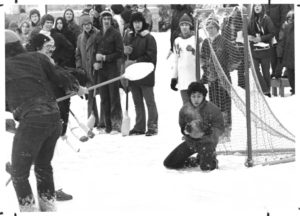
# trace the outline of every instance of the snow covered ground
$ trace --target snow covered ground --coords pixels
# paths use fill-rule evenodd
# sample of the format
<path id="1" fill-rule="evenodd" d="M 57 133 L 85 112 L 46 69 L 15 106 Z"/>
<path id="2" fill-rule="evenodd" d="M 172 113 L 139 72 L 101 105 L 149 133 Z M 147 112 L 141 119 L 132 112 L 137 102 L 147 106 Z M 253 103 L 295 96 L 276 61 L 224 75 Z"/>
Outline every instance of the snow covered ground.
<path id="1" fill-rule="evenodd" d="M 273 215 L 300 215 L 299 190 L 299 180 L 297 174 L 299 167 L 295 162 L 271 166 L 257 166 L 249 169 L 244 166 L 244 158 L 237 156 L 218 156 L 220 169 L 207 173 L 196 168 L 181 171 L 167 170 L 162 164 L 164 159 L 181 141 L 181 136 L 178 124 L 178 112 L 181 106 L 180 93 L 170 90 L 170 65 L 171 59 L 166 60 L 169 47 L 169 32 L 165 33 L 153 33 L 156 39 L 158 47 L 158 63 L 156 73 L 155 95 L 159 114 L 159 132 L 157 136 L 149 137 L 142 136 L 124 137 L 120 135 L 98 134 L 87 142 L 81 144 L 68 132 L 70 141 L 76 146 L 80 148 L 80 152 L 75 152 L 62 140 L 58 141 L 53 163 L 56 188 L 63 188 L 64 191 L 73 195 L 73 200 L 57 203 L 58 211 L 57 215 L 87 215 L 91 214 L 102 215 L 187 215 L 191 213 L 195 215 L 241 215 L 246 216 Z M 0 154 L 0 166 L 2 170 L 0 174 L 0 211 L 7 215 L 11 215 L 18 210 L 16 196 L 12 184 L 5 187 L 5 183 L 9 176 L 4 170 L 4 163 L 10 160 L 12 134 L 4 133 Z M 284 98 L 279 97 L 267 98 L 268 102 L 280 121 L 295 134 L 298 129 L 295 119 L 297 111 L 296 96 L 290 96 L 288 89 Z M 86 111 L 86 101 L 73 96 L 71 108 L 77 117 L 85 123 Z M 135 117 L 133 102 L 130 94 L 129 109 L 129 114 L 132 128 Z M 30 182 L 36 194 L 34 173 L 31 171 Z M 125 107 L 125 94 L 122 92 L 122 106 Z M 71 115 L 70 120 L 74 122 Z"/>

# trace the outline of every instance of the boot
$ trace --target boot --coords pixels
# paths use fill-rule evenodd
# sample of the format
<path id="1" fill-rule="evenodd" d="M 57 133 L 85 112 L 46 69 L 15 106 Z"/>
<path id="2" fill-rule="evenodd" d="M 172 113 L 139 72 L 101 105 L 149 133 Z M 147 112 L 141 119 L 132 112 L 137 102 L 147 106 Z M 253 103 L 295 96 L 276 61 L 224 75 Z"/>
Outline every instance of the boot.
<path id="1" fill-rule="evenodd" d="M 40 211 L 45 212 L 53 212 L 57 210 L 56 205 L 55 199 L 54 197 L 50 199 L 49 199 L 45 196 L 39 196 L 38 199 L 40 210 Z"/>
<path id="2" fill-rule="evenodd" d="M 22 199 L 21 202 L 19 199 L 19 206 L 20 212 L 38 212 L 39 210 L 35 203 L 35 200 L 32 194 L 28 196 L 27 197 Z"/>
<path id="3" fill-rule="evenodd" d="M 66 193 L 61 190 L 63 189 L 60 189 L 56 191 L 56 200 L 59 201 L 64 201 L 71 200 L 73 198 L 72 195 Z"/>

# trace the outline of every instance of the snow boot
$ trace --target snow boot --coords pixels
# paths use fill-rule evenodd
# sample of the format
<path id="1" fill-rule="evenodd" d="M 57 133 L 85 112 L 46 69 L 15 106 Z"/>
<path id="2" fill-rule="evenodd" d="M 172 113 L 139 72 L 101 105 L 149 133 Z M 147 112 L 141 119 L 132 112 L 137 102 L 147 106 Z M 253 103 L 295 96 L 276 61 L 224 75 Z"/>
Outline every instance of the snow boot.
<path id="1" fill-rule="evenodd" d="M 66 193 L 61 190 L 63 189 L 60 189 L 56 191 L 56 197 L 57 201 L 65 201 L 73 199 L 72 195 Z"/>
<path id="2" fill-rule="evenodd" d="M 40 211 L 45 212 L 55 212 L 57 210 L 56 205 L 55 197 L 54 197 L 50 199 L 49 199 L 45 196 L 39 196 L 38 199 L 40 210 Z"/>

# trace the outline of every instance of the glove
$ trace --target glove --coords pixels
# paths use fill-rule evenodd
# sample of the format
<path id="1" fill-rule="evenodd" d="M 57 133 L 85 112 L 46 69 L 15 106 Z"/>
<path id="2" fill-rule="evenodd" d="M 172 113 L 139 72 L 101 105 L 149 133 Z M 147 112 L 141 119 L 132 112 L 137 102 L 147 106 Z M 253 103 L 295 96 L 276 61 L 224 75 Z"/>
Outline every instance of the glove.
<path id="1" fill-rule="evenodd" d="M 82 95 L 88 94 L 88 89 L 85 87 L 79 86 L 78 92 L 76 93 L 80 96 L 84 96 Z"/>
<path id="2" fill-rule="evenodd" d="M 126 60 L 125 63 L 125 68 L 126 68 L 131 65 L 137 62 L 134 60 Z"/>
<path id="3" fill-rule="evenodd" d="M 172 90 L 177 91 L 178 89 L 177 90 L 176 86 L 178 82 L 178 79 L 177 78 L 173 78 L 172 77 L 170 86 Z"/>
<path id="4" fill-rule="evenodd" d="M 192 52 L 193 55 L 195 55 L 195 49 L 190 45 L 189 44 L 186 48 L 186 50 Z"/>
<path id="5" fill-rule="evenodd" d="M 124 54 L 126 55 L 130 55 L 132 53 L 133 49 L 131 46 L 124 46 Z"/>

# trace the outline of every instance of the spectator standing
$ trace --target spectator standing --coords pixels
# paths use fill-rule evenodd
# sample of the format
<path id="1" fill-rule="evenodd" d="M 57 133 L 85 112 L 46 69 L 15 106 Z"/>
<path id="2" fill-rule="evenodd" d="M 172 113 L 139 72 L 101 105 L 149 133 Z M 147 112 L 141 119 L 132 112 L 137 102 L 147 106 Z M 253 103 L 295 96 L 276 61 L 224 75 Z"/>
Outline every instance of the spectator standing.
<path id="1" fill-rule="evenodd" d="M 76 23 L 74 19 L 75 19 L 74 11 L 70 8 L 67 8 L 64 12 L 63 17 L 65 20 L 69 29 L 72 31 L 75 36 L 76 40 L 77 40 L 78 37 L 81 32 L 81 30 L 80 26 Z"/>
<path id="2" fill-rule="evenodd" d="M 271 52 L 271 43 L 272 39 L 275 35 L 275 29 L 272 21 L 268 15 L 266 15 L 265 9 L 264 5 L 260 4 L 254 4 L 252 10 L 251 17 L 248 26 L 248 32 L 249 38 L 252 54 L 254 65 L 256 72 L 262 91 L 266 96 L 271 97 L 270 90 L 270 84 L 271 80 L 270 74 Z"/>
<path id="3" fill-rule="evenodd" d="M 124 26 L 124 20 L 122 18 L 121 14 L 124 10 L 124 9 L 123 5 L 119 4 L 113 4 L 112 6 L 111 4 L 111 9 L 113 13 L 113 19 L 117 21 L 119 29 L 119 31 L 121 34 L 121 36 L 123 36 Z"/>
<path id="4" fill-rule="evenodd" d="M 155 73 L 155 66 L 154 69 L 149 75 L 142 79 L 137 81 L 129 81 L 129 83 L 135 107 L 136 115 L 136 119 L 134 128 L 130 131 L 129 135 L 138 135 L 145 134 L 146 128 L 146 116 L 145 112 L 144 99 L 147 106 L 148 113 L 147 128 L 146 136 L 150 136 L 158 134 L 158 114 L 154 95 Z M 129 60 L 125 62 L 127 66 L 136 62 L 152 62 L 156 67 L 157 57 L 157 47 L 155 39 L 150 33 L 142 13 L 138 12 L 132 14 L 130 23 L 130 27 L 133 31 L 129 35 L 130 39 L 125 39 L 131 42 L 129 47 L 125 46 L 124 51 L 125 55 L 129 55 Z"/>
<path id="5" fill-rule="evenodd" d="M 179 113 L 179 125 L 184 136 L 184 141 L 171 152 L 164 161 L 164 166 L 171 169 L 179 169 L 187 167 L 194 167 L 200 165 L 200 169 L 204 171 L 210 171 L 216 169 L 218 166 L 218 161 L 216 157 L 216 148 L 220 137 L 224 130 L 224 122 L 222 114 L 219 108 L 214 104 L 206 100 L 207 90 L 203 83 L 192 82 L 188 88 L 189 101 L 185 104 L 184 104 Z M 189 157 L 195 153 L 198 153 L 197 158 L 194 162 Z M 193 130 L 198 131 L 195 134 Z"/>
<path id="6" fill-rule="evenodd" d="M 93 20 L 93 26 L 99 30 L 101 28 L 100 19 L 100 13 L 103 11 L 104 5 L 94 5 L 93 7 L 94 11 Z"/>
<path id="7" fill-rule="evenodd" d="M 98 79 L 100 83 L 104 82 L 116 77 L 120 76 L 120 69 L 117 64 L 118 60 L 122 57 L 123 51 L 123 47 L 122 38 L 120 32 L 113 27 L 112 24 L 113 14 L 109 11 L 103 11 L 100 15 L 100 19 L 102 26 L 99 33 L 97 33 L 95 46 L 96 54 L 96 62 L 94 65 L 94 70 L 98 72 Z M 106 133 L 115 134 L 120 133 L 121 129 L 122 119 L 122 110 L 120 101 L 119 86 L 119 82 L 114 82 L 100 88 L 101 105 L 104 111 L 105 131 Z"/>
<path id="8" fill-rule="evenodd" d="M 267 4 L 263 6 L 266 8 L 266 14 L 269 16 L 273 23 L 275 31 L 274 39 L 272 39 L 271 46 L 272 44 L 271 51 L 271 67 L 272 71 L 271 78 L 276 76 L 276 70 L 278 66 L 277 58 L 277 54 L 276 50 L 279 38 L 279 33 L 282 26 L 286 19 L 286 17 L 287 13 L 291 10 L 293 6 L 290 4 Z"/>
<path id="9" fill-rule="evenodd" d="M 294 24 L 294 11 L 290 11 L 287 15 L 288 24 L 285 27 L 280 38 L 279 39 L 277 50 L 277 55 L 280 63 L 282 63 L 282 67 L 286 67 L 286 71 L 291 87 L 291 91 L 292 95 L 295 94 L 295 53 Z"/>
<path id="10" fill-rule="evenodd" d="M 74 68 L 76 67 L 75 60 L 76 39 L 74 33 L 68 29 L 67 25 L 63 17 L 60 17 L 56 18 L 55 24 L 53 29 L 51 29 L 51 36 L 52 34 L 55 41 L 56 49 L 54 53 L 53 57 L 57 64 L 61 66 L 66 66 Z"/>
<path id="11" fill-rule="evenodd" d="M 63 86 L 65 90 L 73 91 L 77 92 L 79 89 L 71 81 L 61 74 L 54 70 L 54 67 L 46 56 L 40 53 L 35 52 L 27 53 L 21 44 L 17 35 L 11 31 L 6 30 L 5 35 L 5 52 L 6 60 L 5 64 L 6 82 L 6 99 L 8 110 L 14 114 L 14 119 L 20 122 L 13 141 L 12 158 L 12 166 L 11 173 L 13 185 L 15 189 L 19 205 L 20 211 L 37 211 L 35 199 L 28 179 L 31 167 L 33 164 L 36 177 L 39 207 L 41 211 L 56 211 L 54 182 L 51 161 L 53 157 L 55 146 L 61 132 L 60 114 L 51 85 L 58 85 Z"/>
<path id="12" fill-rule="evenodd" d="M 30 30 L 30 22 L 26 20 L 25 20 L 21 22 L 20 25 L 19 30 L 20 28 L 19 37 L 20 35 L 21 44 L 25 47 L 29 40 Z"/>
<path id="13" fill-rule="evenodd" d="M 171 80 L 171 89 L 177 91 L 176 85 L 178 85 L 183 103 L 184 104 L 189 101 L 189 98 L 187 92 L 188 87 L 190 83 L 196 81 L 196 75 L 195 68 L 196 70 L 195 61 L 195 35 L 193 30 L 192 32 L 192 19 L 185 13 L 181 18 L 179 22 L 180 29 L 181 33 L 179 35 L 175 40 L 174 45 L 174 52 L 175 56 L 174 71 L 173 76 Z"/>
<path id="14" fill-rule="evenodd" d="M 214 64 L 211 53 L 209 43 L 211 43 L 213 49 L 218 59 L 225 74 L 231 83 L 230 69 L 231 65 L 228 59 L 230 46 L 232 44 L 226 40 L 219 32 L 220 28 L 218 18 L 214 16 L 210 16 L 206 22 L 206 28 L 209 37 L 204 40 L 202 45 L 200 54 L 203 72 L 203 74 L 200 81 L 205 84 L 209 84 L 209 100 L 213 103 L 220 108 L 224 118 L 225 129 L 224 136 L 228 141 L 231 136 L 231 125 L 232 121 L 231 114 L 231 97 L 229 92 L 222 86 L 221 81 L 217 73 L 218 73 Z M 233 50 L 233 48 L 230 49 Z"/>
<path id="15" fill-rule="evenodd" d="M 152 31 L 153 24 L 152 15 L 151 11 L 148 9 L 146 4 L 145 3 L 144 8 L 142 12 L 143 15 L 147 24 L 148 24 L 148 30 L 151 31 Z"/>
<path id="16" fill-rule="evenodd" d="M 40 26 L 40 21 L 41 17 L 40 12 L 36 9 L 32 9 L 32 11 L 31 9 L 29 13 L 29 17 L 31 24 L 32 30 L 37 27 Z"/>
<path id="17" fill-rule="evenodd" d="M 191 6 L 189 5 L 171 5 L 172 12 L 171 25 L 170 24 L 171 32 L 170 40 L 171 46 L 169 56 L 173 51 L 174 47 L 173 45 L 175 40 L 178 36 L 180 34 L 179 21 L 180 19 L 185 13 L 190 16 L 191 20 L 193 20 L 193 15 L 192 17 L 193 11 L 193 10 Z M 193 22 L 191 23 L 194 25 Z M 194 26 L 192 27 L 194 28 Z"/>
<path id="18" fill-rule="evenodd" d="M 82 27 L 83 31 L 78 37 L 77 41 L 77 45 L 75 57 L 76 61 L 76 68 L 83 69 L 86 73 L 87 78 L 88 82 L 87 83 L 87 87 L 91 86 L 96 84 L 96 75 L 93 69 L 93 65 L 96 61 L 95 56 L 96 52 L 95 47 L 96 36 L 99 30 L 92 26 L 92 18 L 88 15 L 82 15 L 80 18 L 80 24 Z M 99 124 L 99 118 L 98 111 L 96 103 L 95 94 L 96 96 L 96 90 L 92 91 L 89 91 L 88 98 L 88 119 L 92 113 L 95 117 L 95 126 L 97 127 Z"/>

